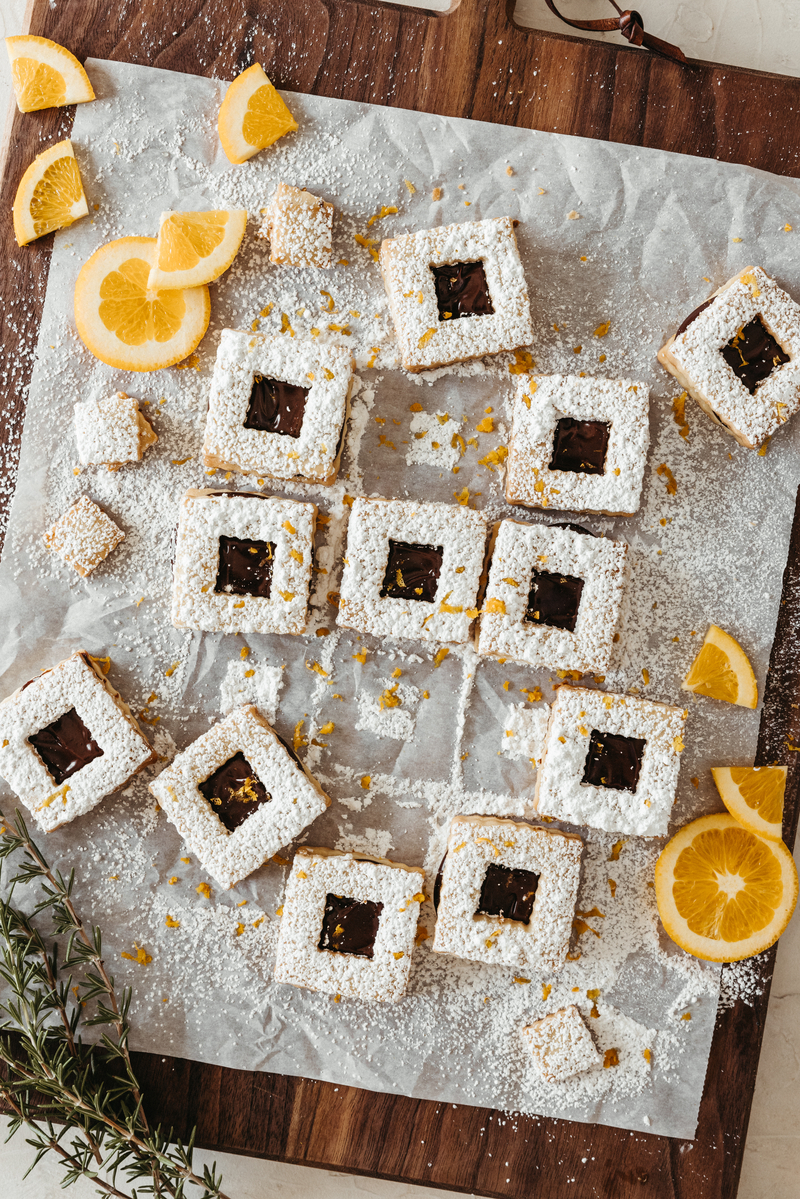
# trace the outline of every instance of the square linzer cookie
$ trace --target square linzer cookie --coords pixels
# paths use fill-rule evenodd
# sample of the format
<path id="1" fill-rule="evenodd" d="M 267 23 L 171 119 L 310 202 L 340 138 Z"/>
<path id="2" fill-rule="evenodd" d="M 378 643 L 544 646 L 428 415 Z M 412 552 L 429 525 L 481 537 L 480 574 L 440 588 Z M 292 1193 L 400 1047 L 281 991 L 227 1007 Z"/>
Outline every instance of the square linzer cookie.
<path id="1" fill-rule="evenodd" d="M 0 773 L 31 813 L 40 829 L 47 832 L 89 811 L 157 758 L 126 705 L 87 652 L 79 651 L 16 691 L 0 703 Z"/>
<path id="2" fill-rule="evenodd" d="M 380 263 L 405 370 L 416 372 L 510 350 L 530 344 L 533 336 L 527 287 L 519 255 L 513 219 L 507 217 L 433 228 L 381 242 Z"/>
<path id="3" fill-rule="evenodd" d="M 45 545 L 84 577 L 91 573 L 125 537 L 124 533 L 107 514 L 86 496 L 82 497 L 59 518 L 43 538 Z"/>
<path id="4" fill-rule="evenodd" d="M 477 604 L 487 532 L 486 519 L 478 512 L 461 506 L 400 500 L 357 498 L 352 505 L 337 624 L 375 635 L 455 643 L 466 642 L 478 613 Z"/>
<path id="5" fill-rule="evenodd" d="M 74 415 L 77 446 L 81 465 L 106 465 L 110 471 L 117 471 L 124 463 L 140 461 L 145 450 L 157 442 L 158 438 L 151 426 L 139 409 L 139 400 L 128 396 L 122 391 L 104 399 L 89 399 L 75 404 Z"/>
<path id="6" fill-rule="evenodd" d="M 271 198 L 258 236 L 270 240 L 270 262 L 281 265 L 327 268 L 331 266 L 333 205 L 300 188 L 280 182 Z"/>
<path id="7" fill-rule="evenodd" d="M 254 871 L 297 836 L 328 807 L 330 800 L 253 705 L 246 705 L 234 710 L 179 754 L 149 787 L 164 811 L 202 865 L 222 887 L 229 888 Z"/>
<path id="8" fill-rule="evenodd" d="M 343 853 L 332 849 L 300 847 L 296 854 L 285 892 L 275 967 L 276 981 L 344 997 L 391 1002 L 401 999 L 407 987 L 420 907 L 423 898 L 424 872 L 420 869 L 354 852 Z"/>
<path id="9" fill-rule="evenodd" d="M 335 480 L 339 467 L 353 378 L 353 356 L 348 348 L 294 338 L 289 332 L 273 337 L 231 330 L 222 331 L 210 393 L 203 451 L 205 466 L 285 480 L 330 484 Z"/>
<path id="10" fill-rule="evenodd" d="M 499 818 L 480 816 L 456 816 L 451 824 L 447 848 L 434 896 L 438 914 L 432 950 L 470 960 L 556 973 L 566 961 L 578 891 L 583 843 L 578 836 Z"/>
<path id="11" fill-rule="evenodd" d="M 516 376 L 512 428 L 506 474 L 506 499 L 511 503 L 534 507 L 628 515 L 638 510 L 649 440 L 649 392 L 646 384 L 625 379 L 611 379 L 562 375 Z"/>
<path id="12" fill-rule="evenodd" d="M 623 598 L 627 545 L 568 526 L 533 525 L 505 519 L 495 526 L 486 592 L 477 641 L 477 653 L 529 663 L 533 667 L 603 673 L 608 669 Z"/>
<path id="13" fill-rule="evenodd" d="M 577 1007 L 571 1005 L 534 1022 L 523 1029 L 536 1067 L 544 1080 L 550 1083 L 557 1083 L 600 1065 L 602 1058 Z"/>
<path id="14" fill-rule="evenodd" d="M 728 281 L 687 317 L 657 355 L 661 363 L 712 418 L 730 432 L 741 445 L 756 449 L 800 408 L 800 306 L 760 268 L 750 266 Z"/>
<path id="15" fill-rule="evenodd" d="M 661 836 L 666 834 L 675 797 L 687 713 L 684 709 L 631 696 L 561 685 L 553 702 L 546 737 L 544 761 L 538 773 L 534 802 L 539 814 L 577 825 L 586 825 L 610 832 L 641 836 Z"/>
<path id="16" fill-rule="evenodd" d="M 301 634 L 306 627 L 316 513 L 316 505 L 253 493 L 190 489 L 181 500 L 173 573 L 172 625 L 209 631 Z"/>

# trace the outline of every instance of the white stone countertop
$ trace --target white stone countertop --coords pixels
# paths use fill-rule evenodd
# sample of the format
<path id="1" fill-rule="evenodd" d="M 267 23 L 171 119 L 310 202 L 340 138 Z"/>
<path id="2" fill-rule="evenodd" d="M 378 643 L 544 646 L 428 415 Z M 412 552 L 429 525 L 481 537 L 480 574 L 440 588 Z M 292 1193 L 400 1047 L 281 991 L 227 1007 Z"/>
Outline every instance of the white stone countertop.
<path id="1" fill-rule="evenodd" d="M 739 1190 L 737 1199 L 796 1199 L 800 1174 L 800 915 L 796 915 L 779 947 Z M 673 0 L 637 0 L 647 31 L 679 45 L 687 56 L 785 74 L 800 75 L 800 3 L 796 0 L 698 0 L 684 3 Z M 223 1174 L 226 1192 L 235 1199 L 302 1199 L 311 1189 L 317 1199 L 449 1199 L 453 1192 L 225 1154 L 214 1155 L 197 1152 L 197 1162 L 216 1160 Z M 59 1168 L 45 1159 L 27 1179 L 22 1179 L 34 1156 L 20 1132 L 8 1145 L 0 1145 L 0 1174 L 4 1199 L 56 1199 L 61 1196 Z M 520 24 L 549 31 L 571 32 L 550 13 L 543 0 L 517 0 L 516 18 Z M 26 0 L 0 0 L 0 37 L 23 32 Z M 572 19 L 613 15 L 613 8 L 601 0 L 560 0 L 559 8 Z M 0 114 L 6 113 L 12 100 L 6 55 L 0 51 Z M 97 1191 L 83 1180 L 66 1193 L 73 1199 L 90 1199 Z M 445 10 L 453 6 L 450 0 L 404 0 L 417 7 Z M 618 40 L 615 34 L 584 34 L 604 40 Z M 6 1121 L 0 1120 L 0 1141 Z"/>

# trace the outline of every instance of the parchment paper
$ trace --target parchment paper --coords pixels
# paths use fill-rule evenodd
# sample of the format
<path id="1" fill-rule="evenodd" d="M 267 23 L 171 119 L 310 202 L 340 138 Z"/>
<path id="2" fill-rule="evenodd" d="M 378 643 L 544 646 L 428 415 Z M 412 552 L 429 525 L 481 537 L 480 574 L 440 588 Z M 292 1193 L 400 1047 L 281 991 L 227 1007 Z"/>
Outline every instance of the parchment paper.
<path id="1" fill-rule="evenodd" d="M 362 493 L 470 502 L 495 518 L 570 519 L 508 508 L 490 451 L 507 444 L 510 358 L 412 380 L 399 370 L 380 277 L 368 250 L 353 240 L 502 214 L 515 215 L 532 301 L 537 369 L 629 376 L 651 385 L 651 444 L 641 511 L 632 519 L 577 518 L 590 529 L 629 541 L 632 570 L 618 656 L 601 686 L 680 703 L 680 680 L 712 619 L 741 639 L 763 688 L 798 482 L 797 422 L 781 430 L 763 456 L 739 448 L 688 401 L 686 437 L 673 418 L 674 385 L 655 362 L 656 350 L 687 312 L 734 272 L 754 261 L 800 296 L 799 216 L 798 184 L 742 167 L 610 144 L 302 95 L 286 96 L 301 129 L 243 166 L 230 166 L 218 146 L 215 123 L 224 83 L 121 63 L 88 62 L 98 101 L 78 107 L 72 137 L 93 215 L 57 235 L 25 424 L 18 484 L 0 577 L 2 695 L 77 648 L 112 657 L 111 677 L 166 757 L 186 745 L 220 715 L 221 699 L 256 698 L 283 736 L 309 738 L 301 752 L 335 802 L 300 841 L 375 852 L 427 868 L 429 893 L 452 815 L 459 810 L 529 816 L 534 774 L 528 754 L 512 758 L 505 732 L 550 698 L 557 675 L 454 651 L 437 667 L 427 646 L 375 642 L 337 631 L 329 595 L 338 585 L 350 496 Z M 146 791 L 145 779 L 45 839 L 51 861 L 78 869 L 77 899 L 85 917 L 102 925 L 118 982 L 134 985 L 132 1042 L 136 1048 L 449 1101 L 488 1105 L 692 1137 L 718 1000 L 718 970 L 686 957 L 659 933 L 651 879 L 659 843 L 630 839 L 613 855 L 614 837 L 581 828 L 587 848 L 579 911 L 595 911 L 559 978 L 515 982 L 512 972 L 431 954 L 424 940 L 415 954 L 409 996 L 396 1006 L 350 1003 L 274 984 L 270 979 L 286 866 L 271 862 L 229 893 L 197 893 L 207 879 Z M 360 378 L 339 483 L 331 489 L 293 487 L 283 493 L 313 498 L 332 518 L 319 537 L 310 633 L 302 639 L 181 633 L 169 626 L 170 559 L 177 500 L 185 488 L 209 483 L 199 460 L 207 387 L 221 327 L 279 329 L 284 312 L 298 337 L 319 326 L 322 337 L 354 346 Z M 73 316 L 74 279 L 92 250 L 115 236 L 156 233 L 162 209 L 249 208 L 248 238 L 231 270 L 212 289 L 212 327 L 188 369 L 127 376 L 95 361 L 77 338 Z M 690 709 L 674 825 L 719 806 L 707 767 L 753 759 L 759 714 L 683 695 Z M 336 204 L 335 268 L 328 272 L 273 267 L 253 232 L 279 179 L 309 187 Z M 77 472 L 72 403 L 120 388 L 147 401 L 160 441 L 140 465 Z M 526 1021 L 577 1001 L 602 1051 L 617 1048 L 620 1064 L 553 1087 L 537 1082 L 519 1033 Z M 126 541 L 85 581 L 41 546 L 44 529 L 80 494 L 89 494 L 126 530 Z M 436 462 L 406 462 L 420 429 L 444 428 L 436 412 L 459 424 L 468 450 L 461 458 L 448 437 Z M 397 681 L 401 706 L 381 710 L 379 696 Z M 660 464 L 670 466 L 678 491 L 669 495 Z M 475 432 L 490 407 L 494 432 Z M 10 816 L 15 801 L 3 784 L 3 811 Z M 253 482 L 233 476 L 227 486 L 247 490 Z M 400 211 L 367 223 L 385 205 Z"/>

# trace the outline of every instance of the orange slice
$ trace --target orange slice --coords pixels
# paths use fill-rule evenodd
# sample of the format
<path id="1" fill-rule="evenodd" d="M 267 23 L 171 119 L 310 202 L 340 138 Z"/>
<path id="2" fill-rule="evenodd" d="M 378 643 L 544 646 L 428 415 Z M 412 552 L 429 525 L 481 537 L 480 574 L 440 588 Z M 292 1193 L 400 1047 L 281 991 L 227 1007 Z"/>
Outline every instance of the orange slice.
<path id="1" fill-rule="evenodd" d="M 42 109 L 95 100 L 93 88 L 83 67 L 68 50 L 49 39 L 32 35 L 11 36 L 5 39 L 11 67 L 12 81 L 19 111 L 24 113 Z"/>
<path id="2" fill-rule="evenodd" d="M 216 280 L 231 264 L 241 244 L 246 228 L 247 210 L 220 210 L 203 212 L 162 212 L 157 244 L 155 264 L 150 273 L 148 285 L 151 289 L 162 289 L 199 286 Z"/>
<path id="3" fill-rule="evenodd" d="M 231 163 L 242 163 L 286 134 L 297 129 L 297 123 L 260 65 L 256 63 L 238 76 L 230 85 L 223 100 L 218 117 L 218 130 L 221 145 Z"/>
<path id="4" fill-rule="evenodd" d="M 727 809 L 743 827 L 758 835 L 774 841 L 781 841 L 785 790 L 787 773 L 787 766 L 767 767 L 712 767 L 712 774 L 719 793 Z"/>
<path id="5" fill-rule="evenodd" d="M 746 655 L 737 641 L 715 625 L 710 625 L 702 647 L 682 684 L 682 688 L 708 697 L 755 709 L 758 702 L 757 684 L 752 667 Z"/>
<path id="6" fill-rule="evenodd" d="M 127 237 L 103 245 L 89 258 L 80 271 L 75 287 L 75 316 L 78 333 L 90 351 L 104 363 L 121 370 L 150 371 L 169 366 L 184 359 L 195 350 L 206 331 L 210 316 L 210 301 L 207 287 L 166 290 L 148 289 L 148 279 L 155 260 L 157 242 L 155 238 Z"/>
<path id="7" fill-rule="evenodd" d="M 735 961 L 755 955 L 770 947 L 786 929 L 797 902 L 798 878 L 792 855 L 782 842 L 763 839 L 742 826 L 728 813 L 705 816 L 682 828 L 665 847 L 656 863 L 655 888 L 660 917 L 669 936 L 687 953 L 710 961 Z"/>
<path id="8" fill-rule="evenodd" d="M 37 156 L 25 172 L 19 184 L 13 206 L 14 233 L 19 245 L 24 245 L 54 230 L 68 226 L 81 217 L 88 214 L 88 207 L 77 162 L 70 141 L 65 140 L 47 149 Z"/>

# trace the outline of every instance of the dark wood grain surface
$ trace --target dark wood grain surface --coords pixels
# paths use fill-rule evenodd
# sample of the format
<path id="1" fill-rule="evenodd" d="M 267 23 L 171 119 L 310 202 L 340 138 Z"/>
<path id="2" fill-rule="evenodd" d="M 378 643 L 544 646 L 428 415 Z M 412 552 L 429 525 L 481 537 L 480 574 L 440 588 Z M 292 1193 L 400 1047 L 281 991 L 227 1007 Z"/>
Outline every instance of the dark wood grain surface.
<path id="1" fill-rule="evenodd" d="M 226 78 L 259 60 L 277 85 L 288 89 L 647 146 L 746 164 L 781 174 L 800 176 L 800 80 L 695 62 L 688 69 L 628 47 L 520 29 L 512 25 L 513 0 L 465 0 L 447 16 L 350 0 L 73 0 L 31 0 L 30 31 L 66 44 L 80 59 L 95 56 Z M 775 951 L 763 957 L 764 991 L 751 1008 L 739 1002 L 717 1020 L 697 1134 L 692 1142 L 547 1119 L 506 1117 L 494 1111 L 384 1095 L 302 1079 L 238 1071 L 146 1054 L 136 1055 L 151 1116 L 183 1135 L 196 1123 L 201 1146 L 488 1195 L 558 1199 L 732 1199 L 736 1194 Z M 21 423 L 46 286 L 52 238 L 18 250 L 7 215 L 0 221 L 0 347 L 0 519 L 13 491 Z M 783 761 L 800 736 L 800 686 L 794 629 L 800 628 L 800 512 L 796 512 L 779 620 L 766 691 L 757 762 Z M 0 205 L 8 215 L 20 176 L 38 150 L 70 133 L 73 109 L 14 116 L 6 149 Z M 797 821 L 798 764 L 791 752 L 784 836 L 792 845 Z"/>

